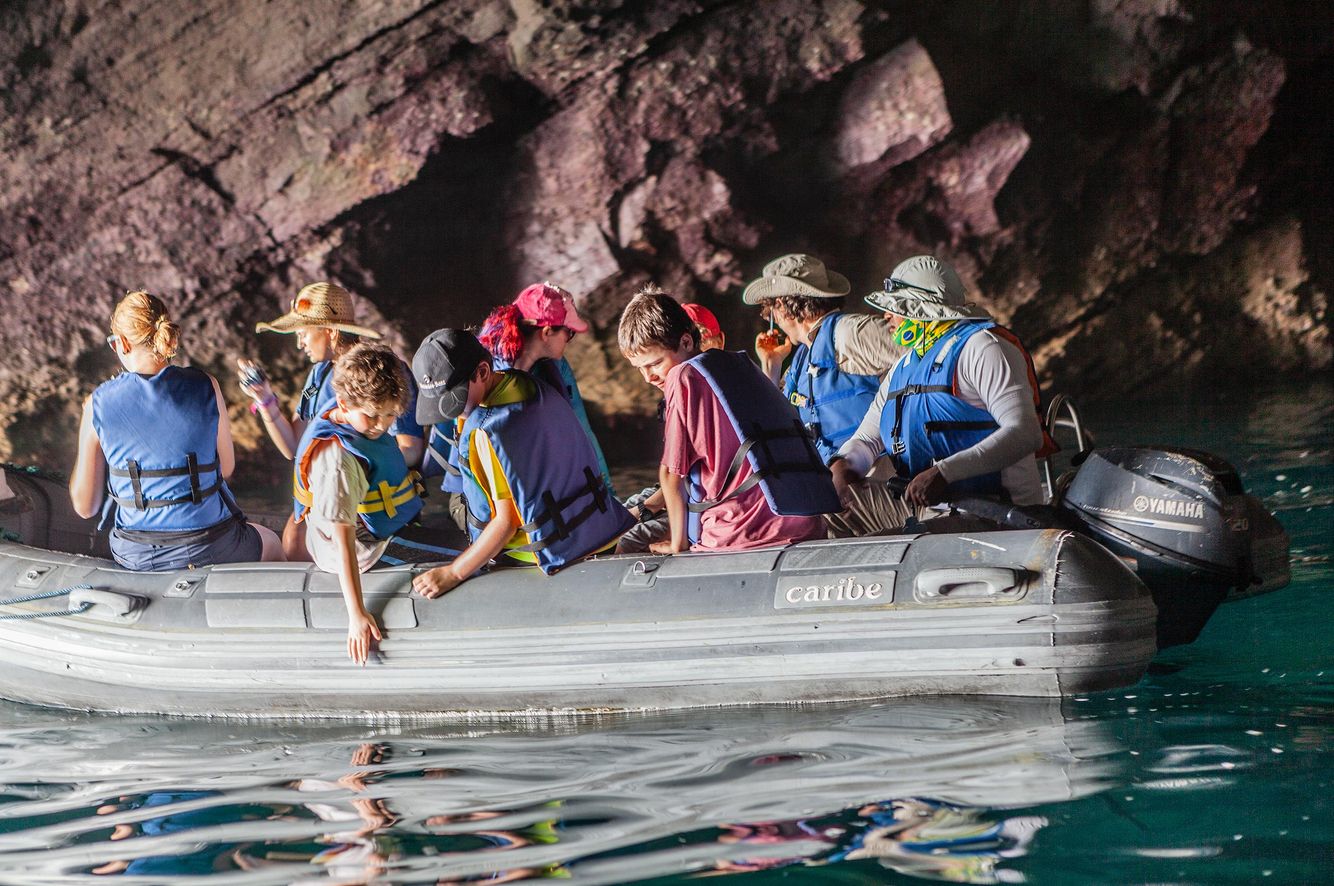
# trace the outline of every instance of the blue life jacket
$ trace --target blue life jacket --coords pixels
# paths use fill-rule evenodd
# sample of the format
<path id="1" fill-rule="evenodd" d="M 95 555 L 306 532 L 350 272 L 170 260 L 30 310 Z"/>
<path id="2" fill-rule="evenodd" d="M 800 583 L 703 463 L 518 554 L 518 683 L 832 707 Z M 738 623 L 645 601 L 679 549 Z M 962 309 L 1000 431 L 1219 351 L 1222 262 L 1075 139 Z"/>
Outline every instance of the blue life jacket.
<path id="1" fill-rule="evenodd" d="M 558 360 L 544 358 L 536 361 L 528 371 L 530 375 L 543 381 L 560 392 L 570 404 L 591 445 L 596 458 L 599 470 L 609 490 L 614 491 L 610 473 L 601 446 L 592 429 L 573 371 L 568 362 L 563 357 Z M 512 365 L 500 357 L 493 355 L 493 368 L 498 371 L 512 369 Z"/>
<path id="2" fill-rule="evenodd" d="M 720 488 L 726 491 L 714 499 L 705 500 L 699 483 L 700 467 L 693 468 L 688 486 L 690 521 L 688 534 L 692 542 L 699 541 L 699 514 L 759 485 L 771 510 L 778 515 L 818 515 L 842 510 L 830 473 L 794 409 L 744 353 L 711 348 L 686 362 L 704 377 L 718 399 L 740 443 Z M 749 463 L 751 475 L 730 490 L 743 465 Z"/>
<path id="3" fill-rule="evenodd" d="M 127 371 L 100 385 L 92 395 L 92 420 L 108 465 L 109 498 L 118 507 L 115 522 L 118 529 L 153 532 L 177 532 L 210 528 L 234 516 L 230 493 L 220 472 L 217 445 L 219 415 L 212 377 L 196 368 L 168 366 L 152 376 Z"/>
<path id="4" fill-rule="evenodd" d="M 470 534 L 474 542 L 492 517 L 492 504 L 481 481 L 471 471 L 470 446 L 474 431 L 485 432 L 506 480 L 529 543 L 517 549 L 534 554 L 539 566 L 547 575 L 600 549 L 635 525 L 634 517 L 615 499 L 598 471 L 594 452 L 568 401 L 549 385 L 516 369 L 507 373 L 524 375 L 537 390 L 532 399 L 495 406 L 479 406 L 469 415 L 460 434 L 459 461 L 465 480 L 464 495 L 468 505 Z"/>
<path id="5" fill-rule="evenodd" d="M 870 408 L 880 384 L 879 376 L 840 371 L 835 350 L 835 330 L 843 312 L 836 311 L 825 316 L 811 345 L 798 345 L 784 380 L 784 394 L 797 409 L 802 421 L 811 435 L 823 460 L 827 463 L 835 456 L 842 445 L 855 431 Z"/>
<path id="6" fill-rule="evenodd" d="M 296 412 L 299 419 L 308 423 L 334 407 L 336 398 L 332 385 L 333 369 L 334 363 L 330 359 L 313 365 L 306 378 Z"/>
<path id="7" fill-rule="evenodd" d="M 298 418 L 307 423 L 336 406 L 336 394 L 332 385 L 334 362 L 327 360 L 313 365 L 306 378 L 296 412 Z M 409 366 L 399 359 L 408 381 L 409 393 L 407 408 L 388 429 L 387 434 L 392 437 L 404 435 L 423 438 L 427 435 L 425 429 L 416 424 L 414 420 L 418 390 Z"/>
<path id="8" fill-rule="evenodd" d="M 971 337 L 996 325 L 989 321 L 965 321 L 958 323 L 941 337 L 923 357 L 910 350 L 894 367 L 887 383 L 889 390 L 881 416 L 880 430 L 886 453 L 890 456 L 899 475 L 911 479 L 936 462 L 969 448 L 994 433 L 999 427 L 993 416 L 985 410 L 971 405 L 954 394 L 954 385 L 957 366 L 965 344 Z M 964 494 L 1000 494 L 1003 490 L 999 471 L 951 483 L 948 488 L 949 498 Z"/>
<path id="9" fill-rule="evenodd" d="M 365 472 L 369 487 L 366 495 L 357 507 L 358 516 L 369 532 L 378 539 L 388 538 L 418 515 L 423 506 L 417 486 L 417 474 L 408 469 L 394 438 L 386 433 L 375 439 L 367 438 L 348 425 L 332 422 L 326 412 L 307 426 L 299 443 L 294 464 L 293 479 L 294 518 L 298 523 L 304 519 L 313 499 L 308 487 L 313 444 L 318 440 L 334 440 L 359 460 Z"/>

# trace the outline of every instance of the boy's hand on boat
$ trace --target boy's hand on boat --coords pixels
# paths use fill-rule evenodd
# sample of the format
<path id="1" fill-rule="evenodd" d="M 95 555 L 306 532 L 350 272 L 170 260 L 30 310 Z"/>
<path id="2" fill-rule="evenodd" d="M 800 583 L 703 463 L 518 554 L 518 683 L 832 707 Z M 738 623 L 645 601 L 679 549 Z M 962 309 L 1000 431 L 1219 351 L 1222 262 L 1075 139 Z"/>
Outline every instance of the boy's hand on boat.
<path id="1" fill-rule="evenodd" d="M 683 552 L 688 549 L 688 545 L 677 547 L 671 540 L 650 543 L 649 550 L 652 554 L 670 555 Z"/>
<path id="2" fill-rule="evenodd" d="M 455 573 L 449 564 L 431 569 L 414 577 L 413 582 L 413 590 L 424 598 L 431 599 L 438 597 L 458 586 L 463 581 Z"/>
<path id="3" fill-rule="evenodd" d="M 918 507 L 924 507 L 938 503 L 944 499 L 948 483 L 936 465 L 932 465 L 920 473 L 910 481 L 904 492 L 904 498 L 910 503 Z"/>
<path id="4" fill-rule="evenodd" d="M 372 638 L 377 641 L 382 640 L 382 632 L 375 619 L 370 613 L 364 611 L 358 615 L 352 616 L 349 621 L 347 647 L 349 657 L 360 666 L 365 664 L 370 652 Z"/>

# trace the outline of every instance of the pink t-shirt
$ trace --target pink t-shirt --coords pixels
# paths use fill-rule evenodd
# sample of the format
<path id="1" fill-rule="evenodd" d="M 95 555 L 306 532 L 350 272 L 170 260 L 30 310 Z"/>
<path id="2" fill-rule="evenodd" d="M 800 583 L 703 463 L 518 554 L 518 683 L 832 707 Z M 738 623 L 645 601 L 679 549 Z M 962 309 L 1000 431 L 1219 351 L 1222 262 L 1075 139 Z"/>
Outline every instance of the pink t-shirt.
<path id="1" fill-rule="evenodd" d="M 665 402 L 663 467 L 683 477 L 688 477 L 691 469 L 698 465 L 704 498 L 720 497 L 727 470 L 740 446 L 740 441 L 717 397 L 703 376 L 688 364 L 680 364 L 669 371 L 664 390 Z M 701 516 L 700 539 L 693 550 L 743 549 L 786 544 L 826 536 L 823 518 L 808 516 L 782 516 L 774 514 L 758 485 L 743 493 L 706 511 Z M 753 472 L 747 460 L 729 488 L 739 486 Z M 756 371 L 757 383 L 772 384 Z"/>

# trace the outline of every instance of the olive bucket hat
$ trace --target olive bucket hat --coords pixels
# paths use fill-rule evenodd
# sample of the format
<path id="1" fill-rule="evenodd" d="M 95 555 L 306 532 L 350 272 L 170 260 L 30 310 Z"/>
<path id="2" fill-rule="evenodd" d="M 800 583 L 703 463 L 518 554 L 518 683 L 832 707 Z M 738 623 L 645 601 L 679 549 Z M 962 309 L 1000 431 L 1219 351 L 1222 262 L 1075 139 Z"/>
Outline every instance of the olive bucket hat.
<path id="1" fill-rule="evenodd" d="M 820 259 L 804 254 L 788 254 L 772 261 L 763 268 L 761 277 L 748 284 L 743 291 L 743 302 L 747 304 L 758 304 L 762 300 L 790 296 L 800 296 L 822 298 L 843 298 L 851 291 L 848 279 L 839 273 L 828 270 Z"/>
<path id="2" fill-rule="evenodd" d="M 901 262 L 885 280 L 885 289 L 866 296 L 865 301 L 878 310 L 925 322 L 947 320 L 990 319 L 990 314 L 978 305 L 966 302 L 964 286 L 957 274 L 951 266 L 930 255 L 918 255 Z"/>
<path id="3" fill-rule="evenodd" d="M 381 333 L 355 323 L 355 311 L 353 297 L 342 286 L 327 282 L 316 282 L 303 287 L 294 299 L 289 312 L 271 322 L 256 324 L 256 332 L 270 331 L 281 333 L 293 333 L 300 329 L 315 327 L 337 329 L 372 339 L 381 339 Z"/>

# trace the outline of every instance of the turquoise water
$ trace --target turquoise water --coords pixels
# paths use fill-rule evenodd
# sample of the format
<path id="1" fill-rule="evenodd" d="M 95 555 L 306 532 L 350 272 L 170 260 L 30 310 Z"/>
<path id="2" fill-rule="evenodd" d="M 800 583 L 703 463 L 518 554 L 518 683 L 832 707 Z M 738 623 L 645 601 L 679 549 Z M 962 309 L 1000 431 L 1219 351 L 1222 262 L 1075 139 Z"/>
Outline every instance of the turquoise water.
<path id="1" fill-rule="evenodd" d="M 1334 729 L 1334 650 L 1329 639 L 1334 544 L 1334 388 L 1322 386 L 1203 406 L 1157 400 L 1087 411 L 1100 442 L 1165 442 L 1206 448 L 1231 460 L 1293 535 L 1293 584 L 1281 592 L 1223 607 L 1196 643 L 1161 654 L 1150 676 L 1132 689 L 1066 700 L 908 699 L 873 705 L 681 712 L 661 715 L 415 725 L 224 723 L 69 714 L 0 703 L 0 882 L 20 884 L 120 881 L 125 883 L 208 882 L 216 884 L 426 883 L 551 877 L 594 883 L 692 879 L 705 874 L 847 882 L 1324 883 L 1334 869 L 1334 823 L 1329 796 Z"/>

